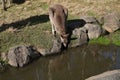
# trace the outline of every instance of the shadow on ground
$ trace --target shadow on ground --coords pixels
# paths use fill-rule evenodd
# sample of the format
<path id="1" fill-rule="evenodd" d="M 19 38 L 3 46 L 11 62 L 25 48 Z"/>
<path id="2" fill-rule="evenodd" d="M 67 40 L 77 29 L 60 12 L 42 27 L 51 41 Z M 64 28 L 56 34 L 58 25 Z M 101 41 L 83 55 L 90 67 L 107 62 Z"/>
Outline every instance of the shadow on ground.
<path id="1" fill-rule="evenodd" d="M 19 4 L 21 4 L 25 2 L 27 0 L 12 0 L 12 3 Z"/>
<path id="2" fill-rule="evenodd" d="M 47 22 L 49 20 L 49 16 L 47 15 L 43 15 L 45 14 L 39 16 L 37 15 L 38 16 L 33 16 L 26 19 L 14 22 L 13 22 L 9 24 L 4 24 L 0 26 L 0 32 L 1 32 L 11 27 L 19 29 L 23 28 L 28 25 L 31 25 L 29 26 L 34 25 L 41 23 Z"/>
<path id="3" fill-rule="evenodd" d="M 74 19 L 72 20 L 68 20 L 67 23 L 68 27 L 70 30 L 74 30 L 76 28 L 82 27 L 87 23 L 82 19 Z"/>

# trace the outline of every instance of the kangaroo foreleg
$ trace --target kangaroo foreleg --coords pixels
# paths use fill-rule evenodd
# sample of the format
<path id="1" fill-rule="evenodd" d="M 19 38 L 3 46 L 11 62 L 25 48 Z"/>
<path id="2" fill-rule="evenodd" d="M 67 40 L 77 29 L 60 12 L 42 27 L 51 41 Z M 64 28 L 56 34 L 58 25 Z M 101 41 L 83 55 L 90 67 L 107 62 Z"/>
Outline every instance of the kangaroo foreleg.
<path id="1" fill-rule="evenodd" d="M 55 37 L 56 36 L 56 32 L 54 24 L 54 9 L 53 8 L 49 8 L 49 16 L 52 27 L 52 33 Z"/>

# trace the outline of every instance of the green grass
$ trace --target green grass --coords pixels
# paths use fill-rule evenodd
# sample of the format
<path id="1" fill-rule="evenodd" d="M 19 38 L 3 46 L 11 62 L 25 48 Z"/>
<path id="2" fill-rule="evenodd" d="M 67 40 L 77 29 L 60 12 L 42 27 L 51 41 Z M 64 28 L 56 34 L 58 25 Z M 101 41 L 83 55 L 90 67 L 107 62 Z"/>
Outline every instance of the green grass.
<path id="1" fill-rule="evenodd" d="M 51 27 L 49 23 L 49 22 L 45 24 L 40 25 L 42 24 L 40 24 L 36 26 L 25 26 L 25 27 L 21 29 L 17 32 L 13 33 L 15 32 L 8 32 L 7 30 L 0 33 L 0 52 L 4 52 L 8 50 L 10 49 L 8 48 L 18 45 L 32 45 L 42 48 L 50 48 L 52 43 Z"/>
<path id="2" fill-rule="evenodd" d="M 43 10 L 47 10 L 49 6 L 46 2 L 42 2 L 44 3 L 41 3 L 40 7 L 44 8 L 43 9 Z"/>
<path id="3" fill-rule="evenodd" d="M 110 37 L 112 42 L 114 43 L 112 44 L 119 45 L 120 47 L 120 30 L 116 31 L 116 32 L 109 35 L 109 37 Z"/>
<path id="4" fill-rule="evenodd" d="M 96 39 L 93 39 L 88 42 L 91 44 L 97 44 L 95 43 L 99 44 L 103 44 L 106 45 L 110 44 L 110 39 L 109 39 L 105 37 L 102 36 Z"/>
<path id="5" fill-rule="evenodd" d="M 90 16 L 95 16 L 97 15 L 93 12 L 89 11 L 88 14 Z"/>
<path id="6" fill-rule="evenodd" d="M 96 44 L 97 43 L 106 45 L 110 44 L 114 44 L 120 46 L 120 37 L 119 33 L 120 35 L 120 30 L 119 30 L 115 32 L 107 35 L 106 36 L 102 36 L 96 39 L 90 40 L 89 43 L 92 44 Z"/>

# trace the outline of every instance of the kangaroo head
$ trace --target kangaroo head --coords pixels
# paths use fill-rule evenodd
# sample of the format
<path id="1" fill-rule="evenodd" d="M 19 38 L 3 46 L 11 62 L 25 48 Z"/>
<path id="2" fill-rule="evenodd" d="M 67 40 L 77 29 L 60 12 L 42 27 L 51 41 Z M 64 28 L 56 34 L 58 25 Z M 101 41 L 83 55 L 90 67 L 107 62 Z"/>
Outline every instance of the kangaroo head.
<path id="1" fill-rule="evenodd" d="M 69 34 L 63 34 L 65 35 L 61 35 L 61 40 L 65 48 L 66 47 L 67 47 L 68 42 L 68 38 Z"/>

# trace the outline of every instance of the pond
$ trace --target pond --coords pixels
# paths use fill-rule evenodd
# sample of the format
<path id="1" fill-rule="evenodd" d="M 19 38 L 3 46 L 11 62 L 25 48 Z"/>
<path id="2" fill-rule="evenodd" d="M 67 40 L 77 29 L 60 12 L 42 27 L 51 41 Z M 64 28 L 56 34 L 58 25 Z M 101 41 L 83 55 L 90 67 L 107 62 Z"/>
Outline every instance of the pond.
<path id="1" fill-rule="evenodd" d="M 116 69 L 120 69 L 120 48 L 119 46 L 111 45 L 97 45 L 99 44 L 91 45 L 87 45 L 87 44 L 80 47 L 75 48 L 71 48 L 57 55 L 55 55 L 44 57 L 39 58 L 39 59 L 34 61 L 30 64 L 22 68 L 14 68 L 10 67 L 5 71 L 0 73 L 0 80 L 84 80 L 89 77 L 106 71 Z"/>

